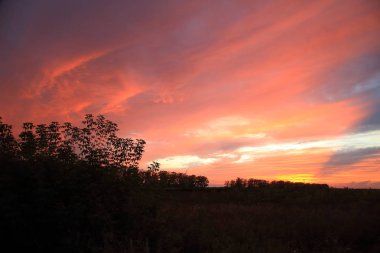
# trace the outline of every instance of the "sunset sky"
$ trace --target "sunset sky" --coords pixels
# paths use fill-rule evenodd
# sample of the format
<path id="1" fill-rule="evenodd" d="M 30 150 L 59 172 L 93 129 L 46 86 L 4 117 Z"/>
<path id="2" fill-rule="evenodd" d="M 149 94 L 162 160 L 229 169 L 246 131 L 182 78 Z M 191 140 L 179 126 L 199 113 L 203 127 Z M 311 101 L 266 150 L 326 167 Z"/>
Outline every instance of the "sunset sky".
<path id="1" fill-rule="evenodd" d="M 103 114 L 120 126 L 120 136 L 146 139 L 147 145 L 141 167 L 153 160 L 161 162 L 161 169 L 208 176 L 211 185 L 222 185 L 224 181 L 238 177 L 325 183 L 335 186 L 366 187 L 380 187 L 380 1 L 319 1 L 183 0 L 167 1 L 33 0 L 5 1 L 0 1 L 0 113 L 4 122 L 17 126 L 26 121 L 38 123 L 54 121 L 79 123 L 86 113 Z"/>

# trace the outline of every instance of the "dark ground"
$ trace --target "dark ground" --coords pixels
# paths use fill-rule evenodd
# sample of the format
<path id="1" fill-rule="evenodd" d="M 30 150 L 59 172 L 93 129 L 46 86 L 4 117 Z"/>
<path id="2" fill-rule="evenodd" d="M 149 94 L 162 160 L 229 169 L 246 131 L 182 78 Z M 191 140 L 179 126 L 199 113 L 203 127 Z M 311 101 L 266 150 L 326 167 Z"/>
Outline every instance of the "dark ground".
<path id="1" fill-rule="evenodd" d="M 286 188 L 272 187 L 247 189 L 229 188 L 211 188 L 197 189 L 163 188 L 156 186 L 137 186 L 128 178 L 121 178 L 111 170 L 83 165 L 77 167 L 22 165 L 14 165 L 1 167 L 0 184 L 0 221 L 2 246 L 11 248 L 15 252 L 30 250 L 41 252 L 375 252 L 380 252 L 380 190 L 366 190 L 336 189 L 309 185 Z"/>

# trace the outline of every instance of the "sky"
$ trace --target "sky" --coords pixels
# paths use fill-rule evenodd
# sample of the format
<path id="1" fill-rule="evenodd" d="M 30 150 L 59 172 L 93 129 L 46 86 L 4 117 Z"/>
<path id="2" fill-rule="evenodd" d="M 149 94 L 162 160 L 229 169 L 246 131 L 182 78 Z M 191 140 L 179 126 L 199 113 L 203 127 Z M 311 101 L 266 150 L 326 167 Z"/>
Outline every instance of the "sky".
<path id="1" fill-rule="evenodd" d="M 53 121 L 80 123 L 86 113 L 102 114 L 119 125 L 119 136 L 145 139 L 147 144 L 141 168 L 153 160 L 161 163 L 161 169 L 208 176 L 211 185 L 222 185 L 226 181 L 237 177 L 321 183 L 337 186 L 380 188 L 380 1 L 316 1 L 184 0 L 140 1 L 124 0 L 33 0 L 2 0 L 0 4 L 0 112 L 4 122 L 17 126 L 24 122 L 46 123 Z"/>

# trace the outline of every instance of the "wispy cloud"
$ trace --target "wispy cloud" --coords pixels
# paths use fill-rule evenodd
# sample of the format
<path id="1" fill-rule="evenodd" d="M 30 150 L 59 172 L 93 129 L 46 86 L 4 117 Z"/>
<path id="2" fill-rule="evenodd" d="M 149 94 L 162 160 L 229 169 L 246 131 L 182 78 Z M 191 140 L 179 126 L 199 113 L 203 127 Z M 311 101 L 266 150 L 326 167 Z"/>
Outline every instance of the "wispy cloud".
<path id="1" fill-rule="evenodd" d="M 353 165 L 361 161 L 368 159 L 380 159 L 380 143 L 379 146 L 370 148 L 364 148 L 347 150 L 343 150 L 339 151 L 332 155 L 328 161 L 324 164 L 323 173 L 333 173 L 339 170 L 346 170 L 350 169 L 350 165 Z M 379 167 L 380 170 L 380 164 Z"/>
<path id="2" fill-rule="evenodd" d="M 172 156 L 158 159 L 157 161 L 160 163 L 163 168 L 168 169 L 186 169 L 192 168 L 197 166 L 211 164 L 216 162 L 219 160 L 216 158 L 203 158 L 193 155 L 185 155 L 181 156 Z"/>

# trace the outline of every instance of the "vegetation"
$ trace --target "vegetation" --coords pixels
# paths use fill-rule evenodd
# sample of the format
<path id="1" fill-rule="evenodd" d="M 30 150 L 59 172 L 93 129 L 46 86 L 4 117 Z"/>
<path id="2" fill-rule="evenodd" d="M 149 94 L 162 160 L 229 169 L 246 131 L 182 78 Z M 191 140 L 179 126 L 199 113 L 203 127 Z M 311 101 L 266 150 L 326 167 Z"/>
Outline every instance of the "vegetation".
<path id="1" fill-rule="evenodd" d="M 239 178 L 239 177 L 235 180 L 226 181 L 225 183 L 225 187 L 229 188 L 238 189 L 247 189 L 268 188 L 291 189 L 302 189 L 311 188 L 326 189 L 330 187 L 326 184 L 315 184 L 296 182 L 297 183 L 286 181 L 274 181 L 270 182 L 265 180 L 251 178 L 247 179 Z"/>
<path id="2" fill-rule="evenodd" d="M 53 122 L 48 125 L 25 123 L 18 139 L 13 135 L 11 126 L 0 121 L 0 228 L 3 248 L 10 247 L 13 252 L 35 250 L 39 252 L 380 252 L 380 191 L 373 190 L 333 189 L 326 185 L 294 183 L 280 181 L 268 182 L 263 180 L 238 178 L 227 182 L 224 188 L 208 188 L 207 177 L 158 170 L 160 165 L 154 161 L 145 171 L 138 168 L 144 151 L 145 141 L 117 137 L 117 125 L 101 116 L 86 115 L 81 128 L 68 123 Z"/>

